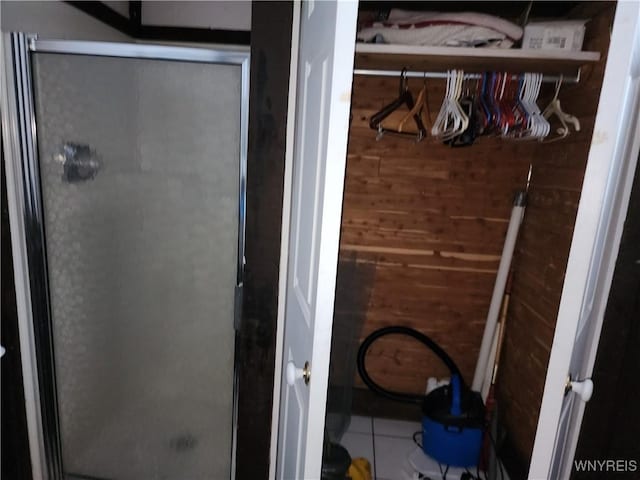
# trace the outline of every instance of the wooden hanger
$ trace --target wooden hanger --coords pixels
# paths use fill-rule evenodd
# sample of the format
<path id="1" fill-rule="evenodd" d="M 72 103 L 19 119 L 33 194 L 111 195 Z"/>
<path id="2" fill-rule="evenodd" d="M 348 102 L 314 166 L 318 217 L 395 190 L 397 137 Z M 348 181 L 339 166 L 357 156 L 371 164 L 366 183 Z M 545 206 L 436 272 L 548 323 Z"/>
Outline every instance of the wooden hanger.
<path id="1" fill-rule="evenodd" d="M 419 93 L 414 106 L 400 121 L 397 126 L 397 132 L 403 133 L 406 131 L 405 126 L 409 119 L 417 116 L 421 121 L 423 110 L 428 109 L 426 98 L 427 97 L 426 86 L 426 81 Z M 418 124 L 418 132 L 410 132 L 415 133 L 419 136 L 418 141 L 420 141 L 426 134 L 426 129 L 422 130 L 421 131 Z"/>
<path id="2" fill-rule="evenodd" d="M 408 88 L 406 76 L 406 69 L 403 69 L 400 78 L 399 94 L 397 98 L 372 116 L 369 123 L 371 128 L 378 131 L 377 139 L 379 140 L 385 132 L 408 134 L 404 129 L 404 116 L 399 123 L 402 125 L 386 125 L 382 125 L 384 119 L 401 107 L 406 106 L 409 110 L 409 114 L 415 121 L 418 131 L 418 141 L 422 139 L 426 134 L 426 130 L 419 114 L 419 108 L 417 113 L 413 113 L 417 104 L 421 109 L 421 102 L 414 102 L 412 95 Z"/>

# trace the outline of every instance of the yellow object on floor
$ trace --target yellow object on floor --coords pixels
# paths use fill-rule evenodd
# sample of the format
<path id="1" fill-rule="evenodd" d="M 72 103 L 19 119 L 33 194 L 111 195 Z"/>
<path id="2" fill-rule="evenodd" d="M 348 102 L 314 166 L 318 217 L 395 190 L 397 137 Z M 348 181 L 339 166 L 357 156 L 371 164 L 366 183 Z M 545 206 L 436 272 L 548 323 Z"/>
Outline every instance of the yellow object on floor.
<path id="1" fill-rule="evenodd" d="M 352 462 L 347 473 L 351 480 L 372 480 L 371 466 L 369 461 L 364 458 L 356 458 L 352 460 Z"/>

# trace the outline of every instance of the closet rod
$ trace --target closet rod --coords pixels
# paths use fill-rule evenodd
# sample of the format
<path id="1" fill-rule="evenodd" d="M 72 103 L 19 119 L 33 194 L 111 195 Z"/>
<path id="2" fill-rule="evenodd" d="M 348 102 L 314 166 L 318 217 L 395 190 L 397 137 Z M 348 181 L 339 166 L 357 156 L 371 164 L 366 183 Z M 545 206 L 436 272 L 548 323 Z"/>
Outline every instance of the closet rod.
<path id="1" fill-rule="evenodd" d="M 354 75 L 371 76 L 382 76 L 399 77 L 403 73 L 399 70 L 356 69 L 354 70 Z M 562 79 L 562 84 L 572 84 L 579 83 L 581 70 L 579 68 L 575 77 L 569 77 L 557 75 L 543 75 L 543 82 L 548 83 L 554 83 Z M 422 78 L 445 79 L 447 78 L 447 72 L 434 72 L 406 71 L 405 74 L 407 78 Z M 465 79 L 477 79 L 481 78 L 481 74 L 475 73 L 468 73 L 464 75 Z M 512 77 L 517 80 L 517 74 Z"/>

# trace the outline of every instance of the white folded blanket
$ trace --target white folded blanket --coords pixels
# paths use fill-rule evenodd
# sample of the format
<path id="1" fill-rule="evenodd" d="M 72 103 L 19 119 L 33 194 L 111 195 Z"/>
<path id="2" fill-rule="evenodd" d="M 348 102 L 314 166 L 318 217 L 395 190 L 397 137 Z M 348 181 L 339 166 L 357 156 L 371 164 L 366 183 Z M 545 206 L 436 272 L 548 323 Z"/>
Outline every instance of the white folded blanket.
<path id="1" fill-rule="evenodd" d="M 523 36 L 523 29 L 517 25 L 501 18 L 490 15 L 472 12 L 450 13 L 428 12 L 416 12 L 398 9 L 391 9 L 388 20 L 381 22 L 376 22 L 362 29 L 358 34 L 358 40 L 368 42 L 372 41 L 377 36 L 381 37 L 384 43 L 416 45 L 486 47 L 509 48 Z"/>

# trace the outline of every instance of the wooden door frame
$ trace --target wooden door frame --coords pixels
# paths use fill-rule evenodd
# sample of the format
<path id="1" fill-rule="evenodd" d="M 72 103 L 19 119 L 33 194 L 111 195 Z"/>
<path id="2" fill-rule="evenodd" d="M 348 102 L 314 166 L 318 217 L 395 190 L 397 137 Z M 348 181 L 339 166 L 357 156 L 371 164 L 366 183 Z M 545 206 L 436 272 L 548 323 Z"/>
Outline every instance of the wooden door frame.
<path id="1" fill-rule="evenodd" d="M 236 478 L 269 479 L 276 347 L 283 201 L 293 14 L 293 3 L 277 2 L 252 2 L 249 131 L 247 170 L 246 262 L 241 324 L 236 347 L 238 375 L 238 390 Z"/>

